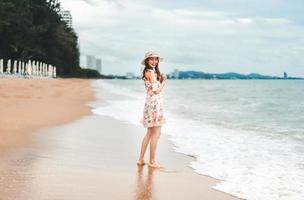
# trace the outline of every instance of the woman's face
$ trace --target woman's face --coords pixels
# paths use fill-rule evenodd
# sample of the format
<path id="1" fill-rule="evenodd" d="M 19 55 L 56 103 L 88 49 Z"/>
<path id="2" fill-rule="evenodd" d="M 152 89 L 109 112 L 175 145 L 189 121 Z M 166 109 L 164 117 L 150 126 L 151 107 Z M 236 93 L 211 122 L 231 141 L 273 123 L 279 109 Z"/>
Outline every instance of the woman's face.
<path id="1" fill-rule="evenodd" d="M 147 63 L 152 67 L 154 67 L 158 64 L 159 60 L 158 57 L 151 57 L 147 59 Z"/>

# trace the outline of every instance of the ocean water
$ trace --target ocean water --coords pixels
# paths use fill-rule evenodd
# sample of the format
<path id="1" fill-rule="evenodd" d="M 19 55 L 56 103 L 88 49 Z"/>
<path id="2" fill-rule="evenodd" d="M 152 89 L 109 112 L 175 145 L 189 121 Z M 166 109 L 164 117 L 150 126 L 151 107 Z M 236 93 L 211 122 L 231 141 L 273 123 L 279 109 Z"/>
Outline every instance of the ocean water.
<path id="1" fill-rule="evenodd" d="M 167 124 L 162 127 L 163 134 L 167 134 L 174 145 L 174 151 L 193 156 L 197 159 L 188 165 L 197 173 L 207 175 L 223 180 L 213 188 L 250 200 L 304 200 L 304 81 L 298 80 L 168 80 L 163 93 L 165 113 L 167 117 Z M 142 115 L 145 96 L 145 89 L 141 80 L 98 80 L 93 83 L 97 95 L 107 102 L 101 105 L 95 104 L 93 110 L 94 114 L 107 115 L 131 123 L 140 125 L 139 120 Z"/>

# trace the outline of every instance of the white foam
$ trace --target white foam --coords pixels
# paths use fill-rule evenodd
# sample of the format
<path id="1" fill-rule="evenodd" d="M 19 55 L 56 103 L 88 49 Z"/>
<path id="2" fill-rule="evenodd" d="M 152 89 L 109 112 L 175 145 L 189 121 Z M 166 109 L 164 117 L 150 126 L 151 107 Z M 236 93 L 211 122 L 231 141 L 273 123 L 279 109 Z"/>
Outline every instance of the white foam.
<path id="1" fill-rule="evenodd" d="M 167 121 L 164 132 L 170 136 L 169 138 L 175 145 L 174 150 L 178 152 L 194 156 L 197 159 L 189 164 L 197 173 L 208 175 L 223 180 L 213 188 L 250 200 L 300 200 L 304 199 L 304 169 L 303 142 L 294 140 L 286 134 L 279 137 L 256 130 L 252 131 L 248 130 L 237 129 L 232 126 L 228 127 L 203 123 L 198 116 L 190 117 L 184 117 L 183 113 L 177 112 L 174 110 L 167 110 Z M 111 99 L 106 106 L 94 108 L 93 111 L 95 114 L 106 115 L 135 124 L 139 124 L 139 119 L 142 114 L 144 99 L 144 90 L 136 91 L 129 87 L 123 87 L 107 82 L 100 82 L 95 87 L 102 87 L 116 94 L 123 95 L 126 97 L 118 99 L 117 98 Z"/>
<path id="2" fill-rule="evenodd" d="M 241 132 L 199 123 L 189 120 L 176 118 L 178 117 L 170 116 L 172 125 L 166 129 L 171 136 L 170 140 L 178 147 L 175 150 L 182 153 L 194 155 L 197 159 L 189 164 L 197 173 L 204 174 L 223 180 L 213 188 L 250 200 L 254 200 L 267 199 L 272 200 L 283 199 L 285 200 L 304 199 L 304 168 L 299 164 L 304 162 L 303 156 L 299 155 L 296 150 L 297 145 L 288 138 L 284 138 L 276 139 L 257 134 L 254 132 Z"/>
<path id="3" fill-rule="evenodd" d="M 140 125 L 139 121 L 143 113 L 144 100 L 144 96 L 139 93 L 136 93 L 125 87 L 118 86 L 110 83 L 111 82 L 102 81 L 98 80 L 93 83 L 96 90 L 101 87 L 107 91 L 111 91 L 112 94 L 120 95 L 120 98 L 115 98 L 107 102 L 107 105 L 100 107 L 96 107 L 92 109 L 93 114 L 102 115 L 110 116 L 116 119 L 128 122 L 133 124 Z M 100 92 L 104 92 L 104 90 L 100 90 Z"/>

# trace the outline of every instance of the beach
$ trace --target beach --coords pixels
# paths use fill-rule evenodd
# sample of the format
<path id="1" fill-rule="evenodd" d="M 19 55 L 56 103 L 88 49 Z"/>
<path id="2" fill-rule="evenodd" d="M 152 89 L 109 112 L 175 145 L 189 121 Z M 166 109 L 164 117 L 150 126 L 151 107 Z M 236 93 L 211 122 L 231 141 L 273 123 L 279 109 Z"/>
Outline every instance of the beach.
<path id="1" fill-rule="evenodd" d="M 91 114 L 89 106 L 85 106 L 84 104 L 94 99 L 93 93 L 90 89 L 90 80 L 74 79 L 52 79 L 48 80 L 30 79 L 4 78 L 0 80 L 0 134 L 1 138 L 0 143 L 0 154 L 7 151 L 12 148 L 31 145 L 31 134 L 41 128 L 45 128 L 65 123 L 76 119 L 84 115 Z"/>
<path id="2" fill-rule="evenodd" d="M 157 159 L 166 169 L 157 169 L 136 165 L 140 149 L 141 142 L 146 130 L 140 126 L 121 121 L 108 116 L 96 115 L 91 112 L 89 106 L 95 99 L 95 94 L 88 80 L 71 79 L 63 80 L 46 80 L 0 79 L 0 99 L 1 139 L 0 176 L 0 199 L 21 199 L 25 200 L 56 199 L 135 199 L 139 200 L 148 199 L 201 199 L 232 200 L 237 198 L 229 194 L 211 188 L 220 181 L 211 177 L 197 174 L 187 165 L 196 158 L 173 151 L 174 147 L 166 134 L 162 134 L 158 144 Z M 149 150 L 146 154 L 146 163 L 148 160 Z"/>

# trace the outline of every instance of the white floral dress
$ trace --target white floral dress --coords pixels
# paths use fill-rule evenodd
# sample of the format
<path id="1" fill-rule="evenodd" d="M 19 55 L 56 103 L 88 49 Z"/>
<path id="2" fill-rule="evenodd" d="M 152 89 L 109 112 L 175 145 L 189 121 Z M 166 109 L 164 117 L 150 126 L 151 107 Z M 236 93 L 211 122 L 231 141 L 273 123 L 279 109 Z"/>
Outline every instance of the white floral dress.
<path id="1" fill-rule="evenodd" d="M 159 81 L 157 81 L 154 83 L 149 82 L 151 81 L 145 80 L 144 83 L 146 90 L 146 96 L 143 113 L 143 116 L 140 121 L 143 125 L 145 128 L 157 126 L 161 126 L 162 124 L 166 123 L 166 119 L 164 115 L 163 104 L 162 95 L 161 93 L 157 94 L 153 93 L 156 89 L 160 88 L 161 85 Z M 151 71 L 157 76 L 156 72 L 153 72 L 155 71 L 149 69 L 149 71 Z"/>

